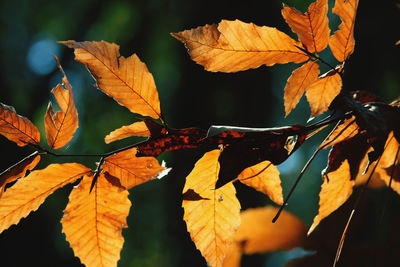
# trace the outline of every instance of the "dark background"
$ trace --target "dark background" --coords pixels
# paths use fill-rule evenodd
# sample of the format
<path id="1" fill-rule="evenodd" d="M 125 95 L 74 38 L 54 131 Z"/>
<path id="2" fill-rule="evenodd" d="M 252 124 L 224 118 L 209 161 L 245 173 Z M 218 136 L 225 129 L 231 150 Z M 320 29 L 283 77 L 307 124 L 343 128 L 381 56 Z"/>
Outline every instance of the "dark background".
<path id="1" fill-rule="evenodd" d="M 73 51 L 55 43 L 60 40 L 104 40 L 121 45 L 120 54 L 127 57 L 136 52 L 155 78 L 165 119 L 171 127 L 182 128 L 193 126 L 207 128 L 212 124 L 257 127 L 273 127 L 307 122 L 310 112 L 304 97 L 293 113 L 284 119 L 283 90 L 287 79 L 297 65 L 291 64 L 268 67 L 231 74 L 207 72 L 191 60 L 182 44 L 170 36 L 169 33 L 218 22 L 222 19 L 234 19 L 275 27 L 294 36 L 280 15 L 282 1 L 185 1 L 181 0 L 161 1 L 154 0 L 130 1 L 94 1 L 2 0 L 0 6 L 0 102 L 14 106 L 18 113 L 31 119 L 42 133 L 42 142 L 45 144 L 44 115 L 48 102 L 52 98 L 50 91 L 61 79 L 51 54 L 57 55 L 73 87 L 80 121 L 80 127 L 73 140 L 62 152 L 75 153 L 103 153 L 139 141 L 133 138 L 106 145 L 103 138 L 111 131 L 135 121 L 135 116 L 92 86 L 94 80 L 82 65 L 73 61 Z M 118 266 L 207 266 L 192 242 L 182 219 L 181 194 L 185 178 L 204 151 L 188 150 L 168 153 L 161 156 L 173 170 L 161 180 L 141 185 L 129 191 L 132 205 L 128 221 L 129 228 L 123 231 L 125 242 Z M 365 90 L 378 94 L 389 102 L 399 96 L 399 47 L 394 46 L 399 37 L 399 4 L 394 1 L 360 1 L 355 30 L 356 48 L 345 68 L 344 90 Z M 72 188 L 71 184 L 51 195 L 39 209 L 0 235 L 0 266 L 80 266 L 61 231 L 60 220 Z M 397 195 L 392 194 L 382 224 L 378 223 L 386 190 L 368 191 L 361 208 L 354 227 L 350 231 L 348 243 L 373 248 L 365 243 L 390 244 L 394 254 L 400 251 L 397 232 L 392 229 L 399 221 L 398 211 L 400 206 Z M 322 180 L 319 173 L 325 166 L 327 152 L 320 155 L 311 166 L 289 203 L 288 209 L 310 225 L 318 207 L 318 194 Z M 279 166 L 286 195 L 296 176 L 324 136 L 319 134 L 308 142 L 285 163 Z M 280 266 L 303 252 L 295 251 L 243 257 L 243 266 Z M 326 232 L 317 229 L 315 236 L 322 237 L 320 242 L 333 242 L 328 253 L 329 263 L 345 224 L 351 205 L 336 220 Z M 0 165 L 0 170 L 4 170 L 31 152 L 30 148 L 20 148 L 0 136 L 0 150 L 3 156 Z M 238 196 L 243 209 L 270 204 L 266 196 L 242 185 L 237 185 Z M 37 168 L 43 168 L 52 162 L 81 162 L 94 169 L 94 160 L 85 158 L 61 159 L 45 158 Z M 298 0 L 285 2 L 304 12 L 311 1 Z M 331 29 L 336 30 L 340 20 L 329 11 Z M 331 63 L 336 63 L 328 51 L 321 55 Z M 329 1 L 331 9 L 334 3 Z"/>

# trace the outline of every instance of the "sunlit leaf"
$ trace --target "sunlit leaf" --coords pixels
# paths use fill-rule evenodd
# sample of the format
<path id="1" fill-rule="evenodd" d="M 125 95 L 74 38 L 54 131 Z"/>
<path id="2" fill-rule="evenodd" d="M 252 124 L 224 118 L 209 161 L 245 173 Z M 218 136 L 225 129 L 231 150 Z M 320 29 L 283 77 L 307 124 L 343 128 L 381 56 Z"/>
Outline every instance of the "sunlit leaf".
<path id="1" fill-rule="evenodd" d="M 4 136 L 11 141 L 15 142 L 19 146 L 24 146 L 29 143 L 34 144 L 38 144 L 40 141 L 40 135 L 39 131 L 33 123 L 25 117 L 18 115 L 13 107 L 0 103 L 0 134 Z"/>
<path id="2" fill-rule="evenodd" d="M 73 189 L 70 195 L 68 205 L 64 211 L 64 215 L 61 221 L 66 238 L 75 254 L 85 266 L 90 267 L 116 266 L 120 256 L 120 252 L 123 246 L 124 240 L 122 234 L 122 229 L 127 227 L 127 218 L 131 204 L 128 195 L 128 191 L 124 190 L 108 182 L 101 173 L 100 176 L 91 193 L 89 195 L 89 190 L 91 183 L 91 176 L 85 176 L 78 186 Z"/>
<path id="3" fill-rule="evenodd" d="M 289 78 L 285 87 L 284 92 L 284 97 L 285 115 L 287 116 L 296 106 L 300 100 L 303 94 L 307 89 L 318 77 L 319 73 L 318 64 L 312 61 L 310 61 L 293 71 L 292 75 Z"/>
<path id="4" fill-rule="evenodd" d="M 172 36 L 184 43 L 187 48 L 192 60 L 201 65 L 208 71 L 233 72 L 241 71 L 258 67 L 262 65 L 271 66 L 275 64 L 282 64 L 290 62 L 298 63 L 307 60 L 308 56 L 296 47 L 301 45 L 284 33 L 275 28 L 264 26 L 260 27 L 252 23 L 247 23 L 237 20 L 233 21 L 223 20 L 217 25 L 207 25 L 193 29 L 177 33 L 173 33 Z"/>
<path id="5" fill-rule="evenodd" d="M 148 70 L 145 64 L 135 54 L 127 58 L 120 56 L 119 51 L 119 45 L 108 43 L 104 41 L 98 42 L 76 42 L 71 40 L 60 43 L 75 49 L 75 59 L 85 65 L 96 80 L 98 88 L 105 93 L 116 100 L 119 104 L 128 108 L 131 112 L 138 113 L 144 116 L 149 116 L 157 119 L 161 117 L 160 103 L 153 76 Z"/>
<path id="6" fill-rule="evenodd" d="M 283 197 L 280 178 L 278 169 L 269 161 L 264 161 L 260 163 L 251 167 L 246 168 L 238 177 L 239 181 L 269 196 L 271 200 L 280 205 L 283 204 Z"/>
<path id="7" fill-rule="evenodd" d="M 146 137 L 150 136 L 150 132 L 147 127 L 145 123 L 146 122 L 141 121 L 140 122 L 136 122 L 132 124 L 124 126 L 111 132 L 105 137 L 105 141 L 107 144 L 115 141 L 118 140 L 133 136 L 137 136 Z"/>
<path id="8" fill-rule="evenodd" d="M 312 52 L 319 52 L 323 50 L 327 47 L 330 33 L 329 22 L 327 15 L 328 7 L 328 0 L 318 0 L 310 5 L 307 12 L 303 14 L 295 9 L 296 8 L 289 7 L 284 4 L 284 8 L 282 10 L 282 15 L 287 23 L 291 28 L 293 32 L 297 34 L 301 43 L 306 47 L 307 51 Z"/>
<path id="9" fill-rule="evenodd" d="M 319 196 L 319 208 L 318 215 L 314 218 L 313 223 L 309 229 L 308 234 L 312 232 L 322 220 L 328 216 L 337 209 L 349 198 L 353 191 L 353 187 L 355 182 L 350 179 L 350 168 L 349 164 L 346 159 L 337 170 L 325 174 L 324 179 Z"/>
<path id="10" fill-rule="evenodd" d="M 36 211 L 46 198 L 56 190 L 66 185 L 75 181 L 91 171 L 89 168 L 77 163 L 66 163 L 64 164 L 52 164 L 42 170 L 38 170 L 31 172 L 28 176 L 23 179 L 19 179 L 12 187 L 6 190 L 3 195 L 0 202 L 0 233 L 14 224 L 18 223 L 20 219 L 25 217 L 32 211 Z"/>
<path id="11" fill-rule="evenodd" d="M 56 113 L 54 111 L 50 101 L 45 115 L 45 127 L 48 144 L 51 148 L 58 149 L 64 146 L 72 139 L 74 134 L 78 127 L 78 113 L 76 109 L 73 97 L 72 87 L 69 82 L 63 70 L 59 64 L 60 71 L 63 73 L 62 84 L 58 84 L 52 91 L 59 106 L 62 109 Z"/>
<path id="12" fill-rule="evenodd" d="M 330 146 L 332 146 L 352 138 L 358 134 L 360 130 L 359 131 L 359 126 L 356 124 L 354 115 L 350 119 L 346 120 L 336 128 L 332 134 L 318 147 L 324 149 Z"/>
<path id="13" fill-rule="evenodd" d="M 339 26 L 339 30 L 335 32 L 333 36 L 330 37 L 329 44 L 331 50 L 336 59 L 341 62 L 345 61 L 349 56 L 353 53 L 355 44 L 354 35 L 354 27 L 356 15 L 359 0 L 336 0 L 334 8 L 333 7 L 332 12 L 336 14 L 341 18 L 342 22 Z"/>
<path id="14" fill-rule="evenodd" d="M 217 266 L 221 266 L 230 245 L 233 241 L 234 234 L 240 223 L 240 204 L 235 196 L 236 191 L 232 183 L 227 184 L 219 189 L 215 189 L 215 184 L 218 178 L 219 167 L 218 158 L 220 154 L 220 150 L 214 150 L 205 154 L 196 164 L 193 170 L 187 177 L 183 193 L 192 190 L 202 197 L 200 200 L 183 200 L 184 218 L 189 232 L 193 241 L 209 265 L 213 267 Z"/>

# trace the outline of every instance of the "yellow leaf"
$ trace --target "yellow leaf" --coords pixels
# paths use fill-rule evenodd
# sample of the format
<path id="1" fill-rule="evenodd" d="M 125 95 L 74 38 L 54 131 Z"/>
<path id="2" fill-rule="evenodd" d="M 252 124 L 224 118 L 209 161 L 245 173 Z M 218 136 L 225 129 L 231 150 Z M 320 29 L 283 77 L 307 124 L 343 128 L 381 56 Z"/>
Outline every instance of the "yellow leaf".
<path id="1" fill-rule="evenodd" d="M 284 92 L 284 97 L 285 115 L 287 116 L 296 106 L 300 100 L 303 94 L 307 89 L 318 77 L 319 73 L 318 64 L 312 61 L 310 61 L 293 71 L 292 75 L 289 78 L 285 87 Z"/>
<path id="2" fill-rule="evenodd" d="M 144 116 L 149 116 L 157 119 L 161 117 L 160 104 L 153 76 L 148 70 L 145 64 L 135 54 L 127 58 L 120 56 L 119 51 L 119 45 L 108 43 L 104 41 L 98 42 L 76 42 L 71 40 L 60 43 L 75 49 L 75 59 L 85 65 L 96 80 L 99 89 L 116 100 L 119 104 L 128 108 L 131 112 L 138 113 Z"/>
<path id="3" fill-rule="evenodd" d="M 24 146 L 29 143 L 36 144 L 40 142 L 40 135 L 39 131 L 33 123 L 25 117 L 18 115 L 13 107 L 0 103 L 0 134 L 4 136 L 11 141 L 15 142 L 19 146 Z"/>
<path id="4" fill-rule="evenodd" d="M 40 156 L 37 151 L 36 151 L 19 162 L 6 170 L 0 174 L 0 199 L 5 189 L 5 186 L 21 177 L 25 176 L 25 174 L 27 170 L 31 170 L 36 167 L 40 160 Z"/>
<path id="5" fill-rule="evenodd" d="M 280 205 L 283 204 L 283 197 L 281 183 L 278 170 L 270 161 L 264 161 L 258 164 L 247 168 L 240 173 L 238 177 L 239 181 L 269 196 L 271 200 Z"/>
<path id="6" fill-rule="evenodd" d="M 345 61 L 349 56 L 353 53 L 355 44 L 354 35 L 354 27 L 356 15 L 359 0 L 336 0 L 334 8 L 333 7 L 332 12 L 337 14 L 341 18 L 342 22 L 339 26 L 339 30 L 335 32 L 333 36 L 330 37 L 329 44 L 331 50 L 336 59 L 341 62 Z"/>
<path id="7" fill-rule="evenodd" d="M 129 189 L 140 184 L 156 179 L 157 179 L 159 174 L 161 175 L 163 171 L 167 171 L 169 170 L 159 164 L 156 158 L 152 157 L 136 157 L 137 148 L 133 148 L 120 152 L 106 158 L 102 166 L 103 170 L 107 172 L 113 176 L 119 179 L 120 183 L 124 188 Z"/>
<path id="8" fill-rule="evenodd" d="M 296 47 L 301 45 L 284 33 L 275 28 L 264 26 L 260 27 L 252 23 L 245 23 L 238 20 L 233 21 L 223 20 L 217 25 L 207 25 L 177 33 L 173 33 L 172 36 L 184 43 L 187 48 L 192 60 L 201 65 L 208 71 L 233 72 L 241 71 L 258 67 L 262 65 L 271 66 L 275 64 L 282 64 L 290 62 L 300 63 L 308 59 L 306 54 Z"/>
<path id="9" fill-rule="evenodd" d="M 124 126 L 111 132 L 105 137 L 105 141 L 107 144 L 115 141 L 118 140 L 133 136 L 137 136 L 146 137 L 150 136 L 150 132 L 147 127 L 145 123 L 146 122 L 141 121 L 140 122 L 136 122 L 130 125 Z"/>
<path id="10" fill-rule="evenodd" d="M 310 5 L 307 12 L 303 14 L 294 8 L 283 5 L 282 14 L 283 17 L 287 23 L 291 28 L 293 32 L 297 34 L 300 42 L 304 45 L 309 52 L 319 52 L 323 50 L 327 47 L 329 40 L 330 30 L 329 25 L 329 21 L 327 16 L 328 6 L 328 0 L 318 0 Z"/>
<path id="11" fill-rule="evenodd" d="M 8 189 L 3 195 L 0 202 L 0 233 L 14 224 L 18 223 L 20 219 L 25 217 L 32 211 L 37 210 L 47 197 L 56 190 L 66 185 L 75 181 L 84 175 L 92 171 L 81 164 L 75 163 L 66 163 L 64 164 L 53 164 L 42 170 L 37 170 L 32 172 L 26 177 L 17 181 L 15 185 Z"/>
<path id="12" fill-rule="evenodd" d="M 187 176 L 185 185 L 183 191 L 185 193 L 191 190 L 197 193 L 201 198 L 197 200 L 188 200 L 184 198 L 182 205 L 184 209 L 184 219 L 187 225 L 188 230 L 194 243 L 210 266 L 215 267 L 221 266 L 229 247 L 233 241 L 234 234 L 240 223 L 240 204 L 235 195 L 236 191 L 232 183 L 229 183 L 220 188 L 215 190 L 215 185 L 218 178 L 219 168 L 218 158 L 220 154 L 220 150 L 214 150 L 205 154 L 196 164 L 191 173 Z"/>
<path id="13" fill-rule="evenodd" d="M 120 256 L 120 252 L 123 246 L 124 240 L 122 234 L 122 229 L 127 227 L 127 218 L 131 204 L 128 195 L 128 191 L 123 190 L 107 181 L 101 173 L 100 176 L 91 193 L 89 194 L 92 176 L 85 176 L 79 185 L 74 188 L 71 193 L 69 199 L 69 203 L 64 211 L 64 215 L 61 221 L 66 238 L 75 254 L 86 267 L 95 267 L 116 266 Z"/>
<path id="14" fill-rule="evenodd" d="M 63 73 L 62 84 L 58 84 L 52 91 L 61 110 L 54 114 L 53 108 L 50 101 L 45 115 L 45 127 L 48 144 L 51 148 L 58 149 L 64 146 L 72 139 L 75 132 L 78 127 L 78 113 L 76 109 L 73 97 L 72 87 L 69 82 L 63 70 L 60 65 L 58 65 L 61 72 Z"/>
<path id="15" fill-rule="evenodd" d="M 342 80 L 339 74 L 332 70 L 331 70 L 320 77 L 309 86 L 306 92 L 306 96 L 311 108 L 311 116 L 315 117 L 327 111 L 329 106 L 335 97 L 340 93 L 342 85 Z"/>
<path id="16" fill-rule="evenodd" d="M 318 215 L 314 218 L 313 223 L 308 232 L 308 235 L 313 231 L 320 222 L 322 220 L 328 216 L 346 202 L 347 199 L 349 198 L 353 191 L 354 181 L 350 180 L 350 167 L 347 158 L 336 171 L 325 174 L 324 181 L 321 187 L 319 204 L 319 210 Z"/>

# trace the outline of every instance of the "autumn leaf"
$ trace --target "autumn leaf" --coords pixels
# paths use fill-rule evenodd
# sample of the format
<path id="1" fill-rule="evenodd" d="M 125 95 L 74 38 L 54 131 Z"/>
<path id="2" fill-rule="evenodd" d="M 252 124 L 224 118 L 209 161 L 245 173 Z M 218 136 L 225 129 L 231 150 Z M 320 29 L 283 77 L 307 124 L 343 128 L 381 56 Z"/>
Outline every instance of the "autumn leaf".
<path id="1" fill-rule="evenodd" d="M 109 133 L 105 138 L 105 142 L 108 144 L 115 141 L 129 137 L 134 136 L 146 137 L 150 136 L 150 132 L 147 127 L 144 121 L 139 121 L 141 122 L 136 122 L 132 124 L 124 126 Z"/>
<path id="2" fill-rule="evenodd" d="M 335 57 L 338 61 L 342 62 L 346 61 L 349 56 L 353 53 L 355 44 L 354 35 L 354 27 L 356 15 L 359 0 L 336 0 L 334 8 L 333 7 L 332 12 L 336 14 L 341 18 L 342 22 L 339 26 L 339 30 L 332 35 L 329 40 L 329 45 L 332 52 Z"/>
<path id="3" fill-rule="evenodd" d="M 360 131 L 358 126 L 355 121 L 355 117 L 353 115 L 351 118 L 346 120 L 337 127 L 336 128 L 332 133 L 319 147 L 320 149 L 324 149 L 330 146 L 333 146 L 339 143 L 350 139 L 356 136 Z"/>
<path id="4" fill-rule="evenodd" d="M 188 230 L 194 243 L 208 263 L 211 267 L 221 266 L 230 245 L 233 241 L 234 234 L 240 223 L 240 204 L 235 196 L 236 192 L 232 183 L 227 184 L 219 189 L 214 190 L 216 182 L 218 178 L 219 167 L 218 158 L 220 154 L 220 150 L 213 150 L 205 154 L 196 164 L 191 173 L 187 176 L 185 185 L 183 191 L 184 195 L 189 189 L 195 192 L 202 198 L 199 200 L 183 200 L 182 205 L 184 209 L 184 219 L 187 225 Z"/>
<path id="5" fill-rule="evenodd" d="M 5 188 L 6 185 L 15 181 L 19 178 L 25 176 L 25 174 L 27 170 L 31 170 L 36 167 L 40 160 L 40 156 L 37 151 L 36 151 L 19 162 L 1 173 L 0 176 L 0 199 L 4 192 Z"/>
<path id="6" fill-rule="evenodd" d="M 239 174 L 238 179 L 241 182 L 269 196 L 271 200 L 280 205 L 283 204 L 283 197 L 280 178 L 278 169 L 269 161 L 264 161 L 260 163 L 251 167 L 249 167 L 244 170 Z"/>
<path id="7" fill-rule="evenodd" d="M 237 20 L 233 21 L 223 20 L 217 25 L 207 25 L 177 33 L 172 33 L 172 36 L 185 44 L 192 59 L 197 63 L 203 66 L 206 70 L 216 72 L 235 72 L 255 68 L 264 65 L 271 66 L 275 64 L 282 64 L 290 62 L 300 63 L 308 59 L 307 55 L 296 47 L 301 45 L 284 33 L 275 28 L 264 26 L 260 27 L 252 23 L 247 23 Z"/>
<path id="8" fill-rule="evenodd" d="M 287 116 L 296 106 L 300 100 L 303 94 L 314 81 L 317 80 L 319 74 L 318 63 L 310 61 L 293 71 L 292 75 L 289 78 L 285 87 L 284 92 L 284 97 L 285 115 Z"/>
<path id="9" fill-rule="evenodd" d="M 349 198 L 353 191 L 353 187 L 355 182 L 350 179 L 350 168 L 349 164 L 346 159 L 337 170 L 324 174 L 324 181 L 321 187 L 321 191 L 319 195 L 320 198 L 319 203 L 319 208 L 318 215 L 314 218 L 313 223 L 310 228 L 307 234 L 308 236 L 314 230 L 321 221 L 328 216 L 337 209 Z"/>
<path id="10" fill-rule="evenodd" d="M 330 31 L 329 26 L 329 21 L 327 16 L 328 6 L 328 0 L 318 0 L 310 5 L 307 12 L 303 14 L 295 9 L 296 8 L 289 7 L 283 4 L 282 15 L 286 22 L 291 28 L 293 32 L 297 34 L 300 42 L 304 45 L 308 52 L 319 52 L 323 50 L 327 47 L 329 40 Z"/>
<path id="11" fill-rule="evenodd" d="M 266 207 L 255 208 L 251 208 L 241 212 L 241 223 L 235 235 L 234 242 L 230 248 L 229 253 L 224 262 L 224 267 L 240 267 L 240 257 L 242 253 L 246 254 L 263 253 L 280 250 L 288 250 L 301 245 L 304 244 L 306 229 L 305 224 L 298 218 L 294 215 L 286 211 L 282 212 L 278 221 L 274 223 L 271 222 L 278 210 L 277 208 L 270 206 L 264 206 Z"/>
<path id="12" fill-rule="evenodd" d="M 306 92 L 306 96 L 311 108 L 311 117 L 315 117 L 327 111 L 329 106 L 335 97 L 340 93 L 342 85 L 342 80 L 339 74 L 335 70 L 331 70 L 321 76 L 309 86 Z"/>
<path id="13" fill-rule="evenodd" d="M 101 173 L 100 176 L 94 187 L 93 191 L 89 194 L 92 177 L 86 175 L 77 187 L 73 189 L 70 195 L 68 205 L 64 211 L 64 215 L 61 221 L 62 225 L 62 230 L 65 234 L 66 238 L 74 252 L 75 256 L 79 257 L 80 261 L 88 267 L 116 266 L 120 256 L 120 252 L 123 246 L 124 240 L 122 234 L 122 229 L 127 227 L 127 218 L 131 204 L 128 195 L 128 191 L 122 190 L 118 187 L 107 181 Z"/>
<path id="14" fill-rule="evenodd" d="M 148 70 L 145 64 L 135 54 L 127 58 L 120 56 L 119 51 L 119 45 L 108 43 L 104 41 L 98 42 L 76 42 L 71 40 L 59 43 L 75 49 L 75 59 L 85 65 L 96 80 L 98 88 L 105 93 L 116 100 L 119 104 L 128 108 L 131 112 L 159 119 L 161 116 L 160 104 L 153 76 Z"/>
<path id="15" fill-rule="evenodd" d="M 152 157 L 136 157 L 137 150 L 136 148 L 132 148 L 115 154 L 106 158 L 102 166 L 103 170 L 107 172 L 111 175 L 119 179 L 120 183 L 124 188 L 129 189 L 143 183 L 160 178 L 170 170 L 164 167 L 159 164 L 156 158 Z"/>
<path id="16" fill-rule="evenodd" d="M 74 134 L 78 127 L 78 114 L 75 105 L 73 97 L 72 87 L 69 82 L 66 75 L 63 70 L 57 59 L 56 59 L 59 68 L 63 75 L 62 84 L 58 84 L 52 91 L 61 110 L 56 113 L 54 111 L 50 101 L 45 115 L 45 127 L 48 144 L 51 148 L 58 149 L 65 146 L 73 137 Z"/>
<path id="17" fill-rule="evenodd" d="M 38 144 L 40 141 L 40 135 L 39 131 L 36 127 L 30 120 L 25 117 L 18 115 L 15 110 L 13 106 L 8 106 L 0 102 L 0 134 L 4 136 L 11 141 L 15 142 L 19 146 L 24 146 L 29 143 L 34 144 Z"/>
<path id="18" fill-rule="evenodd" d="M 25 217 L 32 211 L 36 211 L 46 198 L 56 190 L 66 185 L 75 181 L 91 171 L 89 168 L 77 163 L 66 163 L 64 164 L 52 164 L 41 170 L 32 171 L 28 176 L 23 179 L 19 179 L 12 187 L 6 190 L 3 195 L 0 202 L 0 233 L 14 224 L 18 223 L 20 219 Z"/>

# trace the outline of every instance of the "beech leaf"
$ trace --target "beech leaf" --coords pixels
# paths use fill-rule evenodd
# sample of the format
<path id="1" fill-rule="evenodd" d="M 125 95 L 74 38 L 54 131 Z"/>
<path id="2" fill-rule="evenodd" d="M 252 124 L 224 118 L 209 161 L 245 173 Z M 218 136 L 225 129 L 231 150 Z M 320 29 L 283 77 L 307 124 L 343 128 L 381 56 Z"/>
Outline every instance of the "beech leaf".
<path id="1" fill-rule="evenodd" d="M 105 138 L 105 142 L 108 144 L 117 140 L 118 140 L 133 136 L 147 137 L 150 136 L 150 132 L 145 123 L 145 122 L 141 121 L 140 122 L 136 122 L 132 124 L 124 126 L 109 133 Z"/>

